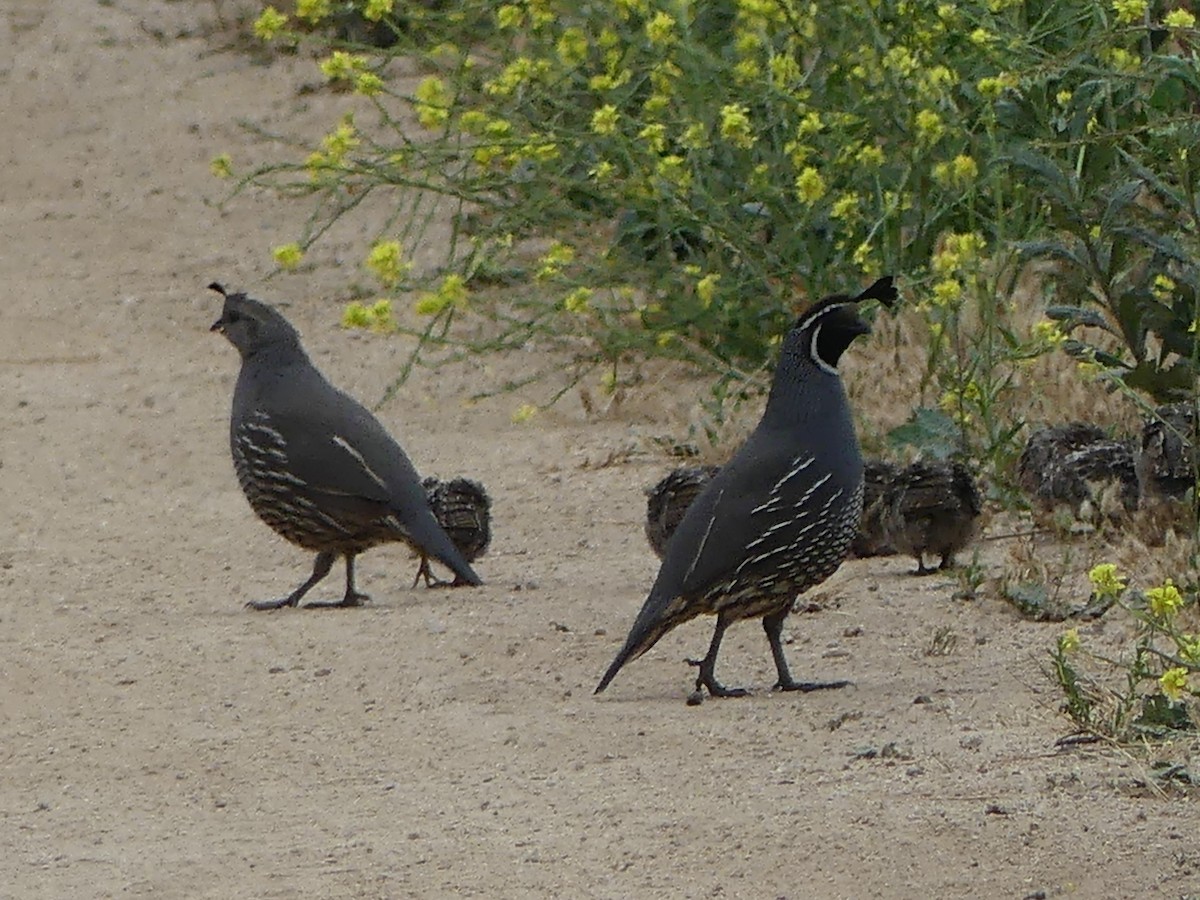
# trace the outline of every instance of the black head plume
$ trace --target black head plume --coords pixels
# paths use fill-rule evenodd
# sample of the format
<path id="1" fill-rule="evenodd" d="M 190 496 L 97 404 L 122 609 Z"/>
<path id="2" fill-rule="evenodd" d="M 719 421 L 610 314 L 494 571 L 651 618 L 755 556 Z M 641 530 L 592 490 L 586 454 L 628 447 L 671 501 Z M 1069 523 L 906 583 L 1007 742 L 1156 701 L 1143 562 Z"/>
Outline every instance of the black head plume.
<path id="1" fill-rule="evenodd" d="M 836 294 L 825 297 L 818 301 L 798 318 L 784 341 L 783 352 L 784 360 L 791 356 L 797 363 L 806 359 L 825 372 L 836 374 L 836 367 L 843 353 L 857 336 L 870 333 L 870 326 L 858 315 L 857 305 L 864 300 L 875 299 L 890 307 L 898 301 L 898 295 L 892 276 L 884 276 L 856 295 Z"/>
<path id="2" fill-rule="evenodd" d="M 295 330 L 279 312 L 266 304 L 249 297 L 243 292 L 228 292 L 219 282 L 212 282 L 208 287 L 222 295 L 225 299 L 221 315 L 209 330 L 222 333 L 238 350 L 244 360 L 265 349 L 272 348 L 300 349 L 299 336 Z"/>

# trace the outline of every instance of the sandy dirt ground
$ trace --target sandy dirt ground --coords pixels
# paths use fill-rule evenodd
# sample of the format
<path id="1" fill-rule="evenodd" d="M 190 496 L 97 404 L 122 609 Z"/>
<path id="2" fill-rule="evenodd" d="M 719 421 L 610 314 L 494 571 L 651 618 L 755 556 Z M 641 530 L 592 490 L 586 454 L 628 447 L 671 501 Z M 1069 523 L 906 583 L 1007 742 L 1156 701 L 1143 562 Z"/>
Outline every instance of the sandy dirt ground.
<path id="1" fill-rule="evenodd" d="M 910 579 L 906 559 L 851 561 L 820 592 L 823 608 L 788 620 L 789 652 L 798 677 L 851 677 L 852 688 L 805 696 L 772 694 L 773 669 L 760 628 L 746 623 L 728 634 L 719 673 L 757 689 L 750 698 L 685 706 L 692 673 L 682 661 L 706 648 L 711 620 L 677 630 L 595 699 L 591 690 L 616 651 L 657 569 L 642 537 L 643 489 L 672 465 L 640 441 L 678 386 L 643 398 L 637 412 L 590 419 L 572 403 L 520 426 L 510 421 L 518 396 L 467 405 L 461 399 L 528 361 L 484 361 L 417 377 L 380 413 L 424 474 L 473 474 L 495 498 L 494 550 L 477 564 L 487 586 L 451 592 L 409 588 L 415 564 L 401 546 L 377 549 L 360 559 L 360 585 L 375 602 L 358 610 L 253 614 L 242 603 L 290 591 L 312 562 L 255 520 L 236 486 L 226 446 L 228 406 L 238 361 L 232 348 L 208 331 L 220 299 L 203 289 L 214 278 L 287 305 L 316 362 L 342 387 L 369 401 L 380 396 L 407 343 L 336 328 L 343 285 L 357 270 L 363 231 L 332 240 L 314 269 L 271 281 L 269 247 L 297 237 L 302 206 L 249 194 L 222 208 L 208 160 L 225 151 L 239 164 L 277 152 L 237 126 L 238 119 L 311 136 L 327 130 L 347 99 L 300 90 L 320 79 L 310 60 L 285 58 L 265 67 L 211 39 L 212 3 L 145 0 L 5 0 L 0 5 L 0 499 L 0 897 L 214 898 L 503 896 L 656 897 L 1182 897 L 1200 895 L 1199 816 L 1193 798 L 1146 789 L 1146 757 L 1101 749 L 1055 750 L 1069 725 L 1039 667 L 1060 626 L 1029 624 L 996 600 L 955 600 L 952 578 Z M 956 638 L 950 653 L 926 653 L 939 628 Z M 864 342 L 847 355 L 851 375 L 871 354 Z M 319 593 L 340 596 L 340 569 Z"/>

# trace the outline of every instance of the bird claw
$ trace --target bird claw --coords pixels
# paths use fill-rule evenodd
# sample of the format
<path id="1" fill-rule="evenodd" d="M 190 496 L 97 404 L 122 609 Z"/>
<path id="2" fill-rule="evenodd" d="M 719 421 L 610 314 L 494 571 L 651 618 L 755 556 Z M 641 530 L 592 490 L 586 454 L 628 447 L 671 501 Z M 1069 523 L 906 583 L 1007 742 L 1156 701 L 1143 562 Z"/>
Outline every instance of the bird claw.
<path id="1" fill-rule="evenodd" d="M 781 691 L 797 691 L 806 693 L 821 690 L 840 689 L 848 686 L 852 683 L 847 680 L 839 680 L 819 682 L 798 682 L 790 679 L 786 682 L 782 681 L 775 683 L 774 690 Z"/>
<path id="2" fill-rule="evenodd" d="M 700 668 L 701 671 L 696 681 L 695 690 L 699 691 L 703 688 L 707 689 L 710 695 L 715 698 L 726 698 L 747 696 L 750 692 L 744 688 L 727 688 L 715 679 L 710 672 L 705 671 L 705 660 L 685 659 L 688 665 Z"/>
<path id="3" fill-rule="evenodd" d="M 269 611 L 287 607 L 294 607 L 296 604 L 296 600 L 289 596 L 281 599 L 262 601 L 250 601 L 245 604 L 246 609 L 257 611 Z"/>
<path id="4" fill-rule="evenodd" d="M 351 608 L 363 606 L 370 601 L 369 595 L 357 592 L 348 593 L 339 601 L 317 601 L 311 602 L 305 605 L 304 609 L 320 609 Z"/>

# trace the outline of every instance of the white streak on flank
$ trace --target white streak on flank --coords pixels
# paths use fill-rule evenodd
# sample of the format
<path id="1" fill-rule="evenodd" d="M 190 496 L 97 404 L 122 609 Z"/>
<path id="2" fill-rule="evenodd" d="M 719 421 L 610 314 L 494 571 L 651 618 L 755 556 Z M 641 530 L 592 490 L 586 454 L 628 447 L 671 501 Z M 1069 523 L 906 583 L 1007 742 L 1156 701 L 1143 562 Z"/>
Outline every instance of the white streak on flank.
<path id="1" fill-rule="evenodd" d="M 815 462 L 815 457 L 810 456 L 806 457 L 798 457 L 792 469 L 785 473 L 773 486 L 770 491 L 772 495 L 776 494 L 788 480 L 806 469 Z"/>
<path id="2" fill-rule="evenodd" d="M 716 512 L 719 508 L 721 499 L 725 490 L 722 489 L 718 494 L 712 507 L 713 513 L 707 526 L 694 556 L 684 576 L 684 582 L 692 575 L 695 567 L 699 560 L 716 521 Z"/>
<path id="3" fill-rule="evenodd" d="M 387 486 L 385 482 L 371 469 L 362 455 L 347 441 L 339 435 L 335 434 L 332 438 L 332 442 L 346 451 L 357 461 L 369 477 L 373 480 L 382 488 L 386 490 Z"/>

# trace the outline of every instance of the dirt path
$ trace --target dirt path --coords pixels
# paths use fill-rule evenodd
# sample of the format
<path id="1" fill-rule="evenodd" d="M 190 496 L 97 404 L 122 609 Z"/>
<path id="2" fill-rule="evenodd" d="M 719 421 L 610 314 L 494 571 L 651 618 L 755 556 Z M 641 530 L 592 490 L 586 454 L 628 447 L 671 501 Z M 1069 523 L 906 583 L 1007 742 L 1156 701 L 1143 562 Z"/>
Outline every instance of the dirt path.
<path id="1" fill-rule="evenodd" d="M 291 588 L 311 562 L 255 521 L 235 485 L 224 441 L 236 355 L 207 331 L 218 304 L 202 287 L 214 278 L 284 301 L 319 365 L 354 395 L 377 398 L 404 345 L 335 329 L 342 272 L 334 266 L 265 283 L 270 246 L 293 239 L 300 208 L 249 196 L 218 212 L 208 161 L 220 151 L 243 163 L 263 152 L 234 119 L 320 133 L 343 101 L 296 91 L 316 73 L 301 59 L 262 68 L 204 38 L 210 4 L 148 1 L 7 0 L 0 12 L 0 257 L 0 479 L 5 514 L 0 522 L 0 819 L 0 897 L 390 897 L 455 895 L 641 897 L 1177 897 L 1200 892 L 1196 807 L 1137 789 L 1142 767 L 1116 753 L 1053 752 L 1066 724 L 1036 666 L 1055 634 L 989 602 L 956 602 L 948 579 L 909 580 L 907 560 L 852 562 L 827 585 L 827 608 L 789 621 L 795 673 L 855 680 L 850 690 L 807 696 L 770 695 L 771 663 L 759 628 L 731 631 L 721 663 L 725 678 L 761 688 L 751 699 L 684 706 L 690 673 L 680 660 L 707 645 L 709 621 L 680 630 L 627 669 L 599 701 L 590 692 L 620 642 L 656 570 L 641 536 L 642 492 L 669 464 L 642 452 L 615 466 L 593 465 L 631 442 L 642 421 L 587 422 L 569 407 L 520 427 L 509 422 L 514 397 L 467 407 L 459 398 L 495 378 L 490 363 L 416 381 L 382 414 L 423 472 L 479 476 L 496 498 L 495 549 L 479 563 L 486 588 L 452 593 L 408 589 L 414 564 L 399 547 L 365 555 L 359 577 L 374 606 L 340 613 L 247 614 L 241 603 Z M 924 652 L 939 627 L 958 635 L 954 653 L 931 657 Z"/>

